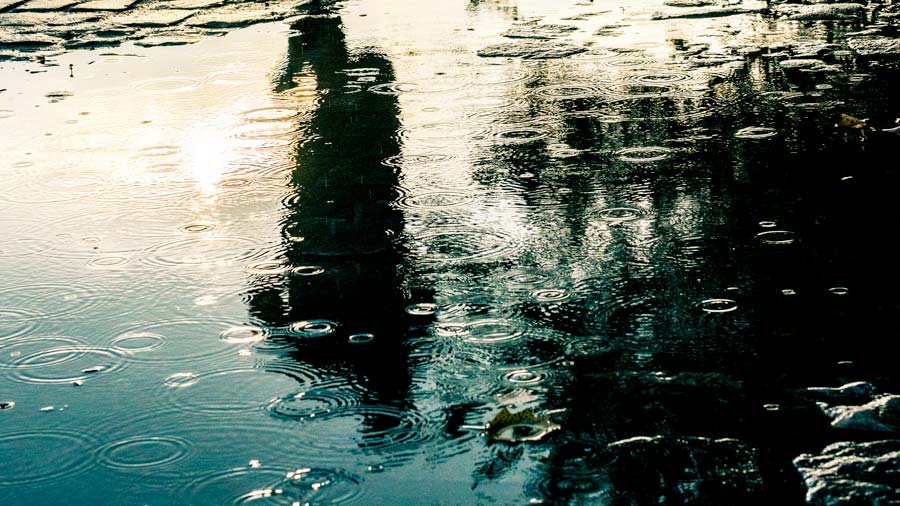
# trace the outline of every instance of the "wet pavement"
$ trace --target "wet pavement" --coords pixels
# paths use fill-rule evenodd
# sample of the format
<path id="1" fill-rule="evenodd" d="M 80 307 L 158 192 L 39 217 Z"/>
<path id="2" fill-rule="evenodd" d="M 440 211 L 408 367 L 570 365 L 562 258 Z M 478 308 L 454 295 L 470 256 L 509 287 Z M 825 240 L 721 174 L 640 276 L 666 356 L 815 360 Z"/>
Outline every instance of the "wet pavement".
<path id="1" fill-rule="evenodd" d="M 140 46 L 180 45 L 195 42 L 203 37 L 224 35 L 229 30 L 263 22 L 277 21 L 296 15 L 311 7 L 311 0 L 277 1 L 270 2 L 221 0 L 26 0 L 22 1 L 4 0 L 0 2 L 0 59 L 20 59 L 34 52 L 38 58 L 64 50 L 82 48 L 108 48 L 117 47 L 126 42 L 136 42 Z"/>
<path id="2" fill-rule="evenodd" d="M 0 63 L 0 273 L 0 462 L 0 504 L 761 504 L 894 504 L 900 499 L 896 482 L 900 384 L 891 340 L 900 304 L 900 269 L 893 251 L 900 108 L 896 5 L 890 2 L 809 4 L 717 3 L 683 0 L 619 3 L 497 0 L 444 2 L 354 0 L 326 13 L 259 24 L 258 3 L 206 8 L 140 3 L 119 12 L 40 4 L 1 3 L 2 42 L 8 61 Z M 64 50 L 108 35 L 118 48 Z M 68 40 L 50 23 L 84 23 Z M 42 15 L 46 26 L 12 20 Z"/>

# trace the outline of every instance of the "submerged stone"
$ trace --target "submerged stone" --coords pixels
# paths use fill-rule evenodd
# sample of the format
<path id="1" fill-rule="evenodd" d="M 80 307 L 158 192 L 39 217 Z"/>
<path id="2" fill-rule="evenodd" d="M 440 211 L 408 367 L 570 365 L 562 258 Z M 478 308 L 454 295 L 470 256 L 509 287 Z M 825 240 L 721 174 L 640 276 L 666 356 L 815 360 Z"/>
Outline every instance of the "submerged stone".
<path id="1" fill-rule="evenodd" d="M 510 42 L 497 44 L 486 47 L 478 51 L 477 55 L 483 57 L 516 57 L 526 59 L 546 59 L 561 58 L 585 52 L 586 48 L 563 43 L 538 41 L 534 40 L 521 40 L 523 41 Z"/>
<path id="2" fill-rule="evenodd" d="M 761 14 L 768 13 L 769 9 L 764 5 L 759 7 L 700 7 L 687 9 L 683 8 L 676 11 L 666 12 L 657 12 L 652 15 L 652 19 L 657 20 L 679 19 L 702 18 L 709 18 L 748 14 Z"/>
<path id="3" fill-rule="evenodd" d="M 40 32 L 46 34 L 46 27 L 52 26 L 57 27 L 69 27 L 76 26 L 82 23 L 86 23 L 100 20 L 103 15 L 91 12 L 7 12 L 0 15 L 0 26 L 19 26 L 36 28 L 40 27 Z"/>
<path id="4" fill-rule="evenodd" d="M 23 4 L 26 0 L 0 0 L 0 12 L 9 9 L 13 8 L 18 5 Z"/>
<path id="5" fill-rule="evenodd" d="M 832 444 L 816 455 L 804 454 L 794 459 L 793 463 L 803 478 L 807 489 L 806 499 L 809 504 L 816 505 L 867 504 L 875 505 L 900 504 L 900 489 L 897 485 L 897 471 L 900 467 L 900 440 L 888 440 L 861 443 L 843 442 Z"/>
<path id="6" fill-rule="evenodd" d="M 614 499 L 627 499 L 629 504 L 752 504 L 762 498 L 763 484 L 756 450 L 744 443 L 734 439 L 713 439 L 701 437 L 677 437 L 655 436 L 651 437 L 636 437 L 615 442 L 607 446 L 614 459 L 609 473 Z"/>
<path id="7" fill-rule="evenodd" d="M 100 38 L 92 37 L 90 38 L 68 41 L 64 43 L 64 47 L 68 49 L 91 49 L 117 47 L 126 41 L 124 37 L 118 39 L 112 38 Z"/>
<path id="8" fill-rule="evenodd" d="M 77 4 L 78 0 L 32 0 L 14 9 L 17 11 L 56 11 L 63 10 Z"/>
<path id="9" fill-rule="evenodd" d="M 145 27 L 156 27 L 171 26 L 180 23 L 193 16 L 196 12 L 192 11 L 179 9 L 159 9 L 125 14 L 111 18 L 112 22 L 128 26 Z"/>
<path id="10" fill-rule="evenodd" d="M 900 432 L 900 395 L 886 395 L 861 406 L 844 406 L 824 407 L 823 409 L 828 416 L 832 418 L 831 425 L 836 428 L 878 432 Z"/>
<path id="11" fill-rule="evenodd" d="M 264 9 L 255 9 L 251 10 L 239 9 L 235 9 L 230 11 L 224 10 L 215 11 L 203 14 L 192 18 L 188 23 L 190 26 L 194 26 L 206 28 L 237 28 L 247 26 L 261 21 L 270 19 L 271 14 Z"/>
<path id="12" fill-rule="evenodd" d="M 782 15 L 786 15 L 788 20 L 808 21 L 825 20 L 855 19 L 864 17 L 866 13 L 866 9 L 863 5 L 855 3 L 832 3 L 828 4 L 796 5 L 786 5 L 779 8 L 778 12 Z"/>
<path id="13" fill-rule="evenodd" d="M 92 0 L 87 2 L 81 3 L 73 8 L 75 10 L 102 11 L 123 11 L 135 5 L 140 0 Z"/>
<path id="14" fill-rule="evenodd" d="M 718 2 L 711 0 L 667 0 L 663 2 L 666 6 L 677 7 L 705 7 L 714 5 Z"/>
<path id="15" fill-rule="evenodd" d="M 848 399 L 857 399 L 865 401 L 871 400 L 877 391 L 875 386 L 868 382 L 860 381 L 846 384 L 839 387 L 810 387 L 806 390 L 818 398 L 827 401 L 845 401 Z"/>
<path id="16" fill-rule="evenodd" d="M 177 32 L 157 35 L 144 38 L 135 42 L 135 46 L 146 47 L 169 46 L 175 46 L 191 44 L 197 42 L 202 39 L 202 33 L 198 31 L 188 31 L 180 30 Z"/>
<path id="17" fill-rule="evenodd" d="M 790 59 L 784 60 L 779 63 L 782 69 L 814 69 L 826 66 L 826 64 L 820 60 L 803 58 L 798 58 L 794 59 Z"/>
<path id="18" fill-rule="evenodd" d="M 218 7 L 223 5 L 227 2 L 224 0 L 172 0 L 165 5 L 168 7 L 174 9 L 186 9 L 190 10 L 197 9 L 208 9 Z"/>
<path id="19" fill-rule="evenodd" d="M 25 34 L 3 29 L 0 29 L 0 48 L 10 48 L 24 50 L 38 48 L 42 48 L 55 45 L 59 43 L 60 39 L 50 36 L 39 34 Z"/>
<path id="20" fill-rule="evenodd" d="M 848 44 L 851 50 L 861 57 L 872 58 L 881 58 L 885 57 L 900 58 L 900 39 L 887 37 L 875 37 L 867 36 L 865 37 L 856 37 L 849 39 Z"/>
<path id="21" fill-rule="evenodd" d="M 205 28 L 239 28 L 260 22 L 280 20 L 294 13 L 290 6 L 280 5 L 268 7 L 263 6 L 257 7 L 225 8 L 197 15 L 188 20 L 186 25 Z"/>
<path id="22" fill-rule="evenodd" d="M 563 36 L 578 29 L 575 26 L 550 24 L 542 25 L 532 22 L 515 25 L 509 30 L 501 35 L 505 37 L 510 38 L 541 39 L 550 39 Z"/>

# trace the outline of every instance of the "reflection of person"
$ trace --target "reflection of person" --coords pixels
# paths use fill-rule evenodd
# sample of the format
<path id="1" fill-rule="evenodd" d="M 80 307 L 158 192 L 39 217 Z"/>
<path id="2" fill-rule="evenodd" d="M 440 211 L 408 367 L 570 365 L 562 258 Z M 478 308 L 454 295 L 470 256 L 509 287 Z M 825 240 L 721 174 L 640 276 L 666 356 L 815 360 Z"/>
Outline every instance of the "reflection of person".
<path id="1" fill-rule="evenodd" d="M 301 126 L 297 162 L 290 179 L 294 195 L 286 200 L 286 215 L 283 222 L 284 251 L 291 267 L 320 267 L 299 269 L 281 279 L 259 279 L 249 302 L 251 313 L 273 327 L 310 319 L 333 320 L 340 331 L 322 340 L 298 343 L 296 358 L 318 367 L 342 363 L 366 378 L 374 396 L 403 399 L 409 386 L 408 373 L 401 347 L 404 301 L 399 284 L 398 268 L 402 258 L 394 242 L 402 227 L 402 215 L 391 206 L 397 175 L 381 161 L 399 153 L 398 136 L 399 122 L 396 96 L 368 92 L 367 87 L 394 80 L 391 63 L 382 55 L 368 49 L 349 52 L 339 17 L 307 16 L 291 26 L 301 34 L 289 40 L 287 69 L 274 85 L 277 92 L 289 91 L 297 77 L 313 77 L 317 84 L 317 107 Z M 372 333 L 374 341 L 340 352 L 329 344 L 344 345 L 353 333 Z"/>

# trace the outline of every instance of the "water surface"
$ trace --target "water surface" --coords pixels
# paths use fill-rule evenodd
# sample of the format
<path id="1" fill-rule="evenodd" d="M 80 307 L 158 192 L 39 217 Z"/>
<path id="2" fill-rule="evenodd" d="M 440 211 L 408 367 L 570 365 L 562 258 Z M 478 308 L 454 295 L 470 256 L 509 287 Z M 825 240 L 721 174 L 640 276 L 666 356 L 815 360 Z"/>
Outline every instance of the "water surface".
<path id="1" fill-rule="evenodd" d="M 896 365 L 888 348 L 897 308 L 898 272 L 893 252 L 896 135 L 897 67 L 890 58 L 861 60 L 847 50 L 847 35 L 877 18 L 802 22 L 757 13 L 667 19 L 685 11 L 653 1 L 615 4 L 538 1 L 359 2 L 326 14 L 248 28 L 186 46 L 67 53 L 37 62 L 7 62 L 0 65 L 0 176 L 0 403 L 0 500 L 5 504 L 647 504 L 656 502 L 719 504 L 802 504 L 805 490 L 791 459 L 837 441 L 871 440 L 885 435 L 834 429 L 806 389 L 868 380 L 881 392 L 897 392 Z M 546 414 L 559 428 L 536 442 L 492 442 L 479 430 L 503 407 Z M 842 113 L 867 120 L 866 129 L 840 125 Z M 646 467 L 676 481 L 643 480 Z"/>

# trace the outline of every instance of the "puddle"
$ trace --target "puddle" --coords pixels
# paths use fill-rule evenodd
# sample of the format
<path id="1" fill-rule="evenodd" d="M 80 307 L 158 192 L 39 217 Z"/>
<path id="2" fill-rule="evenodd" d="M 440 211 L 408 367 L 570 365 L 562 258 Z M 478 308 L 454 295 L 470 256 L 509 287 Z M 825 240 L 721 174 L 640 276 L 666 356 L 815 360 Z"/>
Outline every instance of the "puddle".
<path id="1" fill-rule="evenodd" d="M 115 484 L 128 477 L 128 503 L 155 504 L 167 489 L 183 504 L 412 504 L 436 502 L 527 504 L 688 501 L 725 505 L 738 496 L 756 504 L 774 496 L 801 504 L 805 484 L 866 483 L 865 476 L 822 473 L 818 461 L 844 450 L 809 395 L 860 380 L 896 396 L 897 374 L 883 331 L 896 321 L 898 268 L 885 239 L 896 229 L 894 157 L 899 110 L 895 33 L 862 17 L 862 4 L 741 6 L 694 0 L 653 0 L 605 5 L 544 0 L 423 2 L 351 0 L 322 15 L 303 15 L 294 4 L 276 2 L 264 10 L 180 0 L 159 14 L 97 11 L 136 28 L 105 33 L 121 49 L 59 52 L 61 29 L 74 31 L 72 44 L 97 44 L 91 17 L 73 16 L 66 26 L 55 13 L 3 13 L 14 33 L 0 28 L 0 120 L 3 124 L 0 201 L 0 420 L 0 503 L 123 503 Z M 505 408 L 532 415 L 486 433 L 484 423 Z M 47 20 L 47 34 L 18 33 L 26 16 Z M 881 426 L 854 419 L 854 431 Z M 883 16 L 895 7 L 873 3 Z M 850 453 L 868 455 L 862 442 Z"/>

